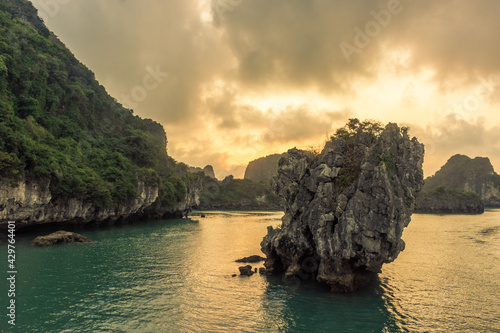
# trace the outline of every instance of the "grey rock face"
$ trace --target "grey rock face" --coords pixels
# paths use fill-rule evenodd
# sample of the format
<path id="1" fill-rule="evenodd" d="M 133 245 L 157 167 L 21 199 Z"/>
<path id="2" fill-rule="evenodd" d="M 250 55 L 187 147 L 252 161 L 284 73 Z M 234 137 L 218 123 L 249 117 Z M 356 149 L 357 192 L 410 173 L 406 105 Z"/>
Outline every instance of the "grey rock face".
<path id="1" fill-rule="evenodd" d="M 97 209 L 93 203 L 74 198 L 53 201 L 49 187 L 50 183 L 48 180 L 30 181 L 23 179 L 18 182 L 17 186 L 0 181 L 0 231 L 6 230 L 8 221 L 16 221 L 17 229 L 48 223 L 72 224 L 99 223 L 113 223 L 120 219 L 162 218 L 172 216 L 182 216 L 184 212 L 191 210 L 193 206 L 198 205 L 201 188 L 200 184 L 188 184 L 186 197 L 174 207 L 155 206 L 154 204 L 158 197 L 158 187 L 148 185 L 143 182 L 138 182 L 137 191 L 137 196 L 126 204 L 122 204 L 118 207 Z"/>
<path id="2" fill-rule="evenodd" d="M 434 175 L 425 179 L 425 183 L 422 192 L 430 192 L 439 187 L 444 187 L 451 190 L 456 190 L 462 192 L 476 193 L 486 207 L 500 207 L 500 176 L 495 171 L 489 159 L 485 157 L 476 157 L 473 159 L 464 155 L 457 154 L 451 157 L 441 169 Z"/>
<path id="3" fill-rule="evenodd" d="M 401 130 L 396 124 L 388 124 L 378 138 L 362 131 L 346 141 L 342 138 L 327 142 L 322 152 L 317 156 L 310 152 L 292 149 L 281 160 L 274 186 L 277 194 L 285 200 L 285 212 L 281 228 L 268 227 L 268 233 L 260 244 L 267 257 L 265 264 L 268 273 L 302 276 L 305 270 L 318 281 L 329 284 L 332 291 L 351 291 L 365 285 L 373 275 L 380 272 L 383 264 L 392 262 L 405 247 L 405 242 L 401 239 L 403 230 L 409 223 L 415 204 L 415 199 L 423 184 L 423 173 L 422 168 L 424 148 L 415 138 L 410 140 L 406 132 Z"/>
<path id="4" fill-rule="evenodd" d="M 210 165 L 208 165 L 203 168 L 204 175 L 214 179 L 216 179 L 213 167 Z"/>
<path id="5" fill-rule="evenodd" d="M 469 192 L 461 192 L 454 190 L 448 190 L 442 187 L 430 192 L 421 192 L 418 196 L 416 201 L 415 210 L 416 213 L 447 214 L 480 214 L 484 213 L 484 206 L 481 200 L 481 197 L 475 193 Z"/>

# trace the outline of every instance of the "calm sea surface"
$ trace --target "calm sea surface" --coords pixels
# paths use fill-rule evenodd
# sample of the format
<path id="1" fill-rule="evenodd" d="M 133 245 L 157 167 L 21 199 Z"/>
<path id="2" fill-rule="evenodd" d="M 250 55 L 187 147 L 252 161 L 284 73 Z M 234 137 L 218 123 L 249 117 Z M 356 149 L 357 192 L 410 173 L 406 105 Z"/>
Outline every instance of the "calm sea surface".
<path id="1" fill-rule="evenodd" d="M 500 332 L 500 210 L 492 210 L 477 216 L 453 215 L 415 215 L 403 236 L 407 246 L 395 262 L 384 266 L 383 271 L 368 287 L 351 294 L 331 294 L 323 287 L 304 281 L 297 285 L 286 285 L 280 277 L 266 278 L 257 274 L 251 277 L 232 277 L 238 270 L 237 258 L 260 253 L 260 243 L 268 225 L 280 224 L 281 213 L 212 212 L 201 218 L 194 216 L 189 220 L 155 221 L 81 233 L 97 241 L 89 245 L 69 245 L 46 248 L 32 248 L 27 245 L 33 237 L 17 236 L 17 325 L 13 330 L 6 324 L 6 279 L 0 288 L 3 311 L 0 332 L 33 332 Z M 6 245 L 3 240 L 2 248 L 6 268 Z"/>

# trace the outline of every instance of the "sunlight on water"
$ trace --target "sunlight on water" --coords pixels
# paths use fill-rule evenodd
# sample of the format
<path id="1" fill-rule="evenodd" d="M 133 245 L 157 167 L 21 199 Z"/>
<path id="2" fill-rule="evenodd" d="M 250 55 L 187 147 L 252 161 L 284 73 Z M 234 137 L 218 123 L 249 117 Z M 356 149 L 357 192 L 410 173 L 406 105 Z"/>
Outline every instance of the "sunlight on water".
<path id="1" fill-rule="evenodd" d="M 404 235 L 407 246 L 396 261 L 383 267 L 383 272 L 368 287 L 351 294 L 331 294 L 326 288 L 304 280 L 298 287 L 285 284 L 280 277 L 233 277 L 240 265 L 234 259 L 260 253 L 260 242 L 267 231 L 266 226 L 280 224 L 281 213 L 210 212 L 203 218 L 195 216 L 190 220 L 155 221 L 101 230 L 83 231 L 85 235 L 97 241 L 93 244 L 60 246 L 49 248 L 29 248 L 28 243 L 32 237 L 19 239 L 18 332 L 463 332 L 467 331 L 498 332 L 500 311 L 499 297 L 500 255 L 500 209 L 477 216 L 462 216 L 415 215 Z M 262 267 L 261 263 L 252 266 Z"/>

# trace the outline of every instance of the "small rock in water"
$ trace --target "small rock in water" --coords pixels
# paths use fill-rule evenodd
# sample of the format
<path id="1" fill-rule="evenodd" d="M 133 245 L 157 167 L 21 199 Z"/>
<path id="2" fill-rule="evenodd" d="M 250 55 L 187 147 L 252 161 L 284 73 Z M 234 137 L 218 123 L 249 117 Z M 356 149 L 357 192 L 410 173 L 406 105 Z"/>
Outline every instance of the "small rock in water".
<path id="1" fill-rule="evenodd" d="M 253 256 L 245 257 L 234 261 L 237 262 L 250 263 L 254 263 L 266 260 L 267 259 L 258 255 L 251 255 Z"/>
<path id="2" fill-rule="evenodd" d="M 243 266 L 239 267 L 240 275 L 244 275 L 249 276 L 253 275 L 254 273 L 252 270 L 252 266 L 250 265 L 245 265 L 247 266 Z"/>
<path id="3" fill-rule="evenodd" d="M 50 246 L 58 244 L 75 243 L 93 243 L 94 241 L 82 235 L 76 233 L 65 231 L 58 231 L 51 234 L 43 236 L 38 236 L 31 242 L 30 246 L 43 247 Z"/>

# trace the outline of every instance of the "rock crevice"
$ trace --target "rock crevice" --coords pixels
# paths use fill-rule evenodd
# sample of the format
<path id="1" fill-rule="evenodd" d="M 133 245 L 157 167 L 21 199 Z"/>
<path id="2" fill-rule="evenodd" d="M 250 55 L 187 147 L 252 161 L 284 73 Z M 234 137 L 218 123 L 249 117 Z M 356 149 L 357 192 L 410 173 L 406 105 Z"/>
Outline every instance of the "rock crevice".
<path id="1" fill-rule="evenodd" d="M 148 185 L 143 182 L 137 182 L 137 196 L 128 202 L 115 207 L 97 208 L 93 202 L 72 198 L 54 200 L 49 189 L 50 182 L 48 179 L 35 181 L 28 181 L 22 178 L 15 186 L 11 184 L 0 181 L 0 231 L 5 229 L 9 220 L 15 221 L 18 229 L 44 224 L 60 224 L 113 223 L 119 220 L 174 217 L 181 217 L 191 210 L 193 206 L 198 205 L 201 188 L 200 184 L 189 184 L 185 198 L 174 206 L 165 206 L 155 205 L 159 191 L 157 185 Z"/>
<path id="2" fill-rule="evenodd" d="M 304 269 L 304 262 L 308 263 L 308 273 L 312 273 L 316 280 L 330 285 L 332 291 L 351 291 L 365 285 L 374 274 L 380 272 L 383 264 L 393 261 L 406 245 L 401 238 L 403 230 L 408 224 L 415 205 L 415 199 L 423 184 L 423 173 L 422 168 L 424 148 L 415 138 L 410 139 L 406 131 L 402 130 L 395 124 L 388 124 L 379 136 L 359 130 L 353 137 L 333 139 L 326 144 L 322 152 L 317 155 L 311 152 L 292 149 L 280 160 L 278 174 L 274 180 L 275 192 L 284 199 L 285 211 L 281 228 L 268 227 L 268 233 L 260 244 L 267 257 L 265 264 L 268 273 L 284 273 L 288 276 L 301 274 Z"/>

